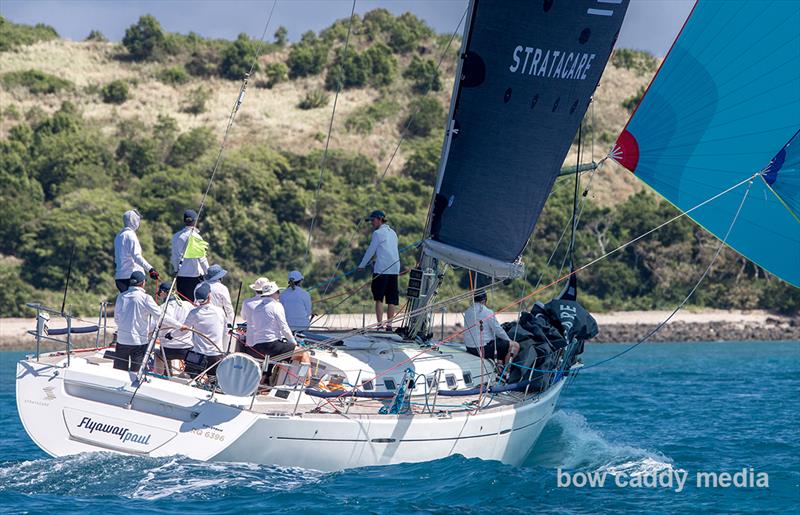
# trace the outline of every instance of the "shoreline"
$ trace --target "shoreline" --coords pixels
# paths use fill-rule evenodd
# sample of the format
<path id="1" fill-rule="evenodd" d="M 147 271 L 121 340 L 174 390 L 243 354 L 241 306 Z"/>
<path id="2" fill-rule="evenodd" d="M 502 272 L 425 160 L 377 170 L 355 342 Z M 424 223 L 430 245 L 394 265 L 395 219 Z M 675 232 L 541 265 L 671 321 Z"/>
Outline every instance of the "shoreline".
<path id="1" fill-rule="evenodd" d="M 648 340 L 656 342 L 773 341 L 800 340 L 800 321 L 795 317 L 783 316 L 760 310 L 704 310 L 704 311 L 679 311 L 665 326 Z M 632 311 L 594 314 L 600 328 L 599 335 L 587 343 L 617 343 L 638 341 L 670 315 L 669 311 Z M 35 346 L 34 338 L 26 332 L 35 327 L 35 318 L 0 318 L 0 350 L 33 350 Z M 373 314 L 340 314 L 324 316 L 320 321 L 322 327 L 356 329 L 376 322 Z M 460 313 L 436 313 L 434 317 L 434 336 L 448 335 L 461 329 L 463 321 Z M 94 346 L 95 335 L 78 335 L 74 340 L 75 348 Z M 515 313 L 500 313 L 497 318 L 501 323 L 517 319 Z M 59 320 L 52 320 L 49 325 L 52 329 L 63 326 Z M 59 345 L 48 343 L 41 347 L 50 350 L 59 349 Z M 109 340 L 114 329 L 112 318 L 109 327 Z"/>

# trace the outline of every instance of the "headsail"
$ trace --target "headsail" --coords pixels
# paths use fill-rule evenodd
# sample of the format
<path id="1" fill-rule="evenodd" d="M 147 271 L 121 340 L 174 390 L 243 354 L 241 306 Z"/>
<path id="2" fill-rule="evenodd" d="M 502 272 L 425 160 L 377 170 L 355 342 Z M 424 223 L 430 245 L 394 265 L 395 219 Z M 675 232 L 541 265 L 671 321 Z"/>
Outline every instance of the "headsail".
<path id="1" fill-rule="evenodd" d="M 426 253 L 442 260 L 496 277 L 516 276 L 520 267 L 515 264 L 531 234 L 614 45 L 628 4 L 628 0 L 588 0 L 565 2 L 516 0 L 500 1 L 473 1 L 464 49 L 460 81 L 456 84 L 451 107 L 448 136 L 436 190 L 429 240 L 425 244 Z"/>
<path id="2" fill-rule="evenodd" d="M 611 156 L 680 209 L 687 210 L 760 172 L 727 241 L 731 247 L 770 272 L 800 287 L 800 144 L 797 137 L 800 117 L 800 2 L 764 2 L 731 0 L 723 2 L 698 2 L 656 76 L 617 142 Z M 741 201 L 743 192 L 741 188 L 721 196 L 689 214 L 693 219 L 718 237 L 726 232 Z"/>

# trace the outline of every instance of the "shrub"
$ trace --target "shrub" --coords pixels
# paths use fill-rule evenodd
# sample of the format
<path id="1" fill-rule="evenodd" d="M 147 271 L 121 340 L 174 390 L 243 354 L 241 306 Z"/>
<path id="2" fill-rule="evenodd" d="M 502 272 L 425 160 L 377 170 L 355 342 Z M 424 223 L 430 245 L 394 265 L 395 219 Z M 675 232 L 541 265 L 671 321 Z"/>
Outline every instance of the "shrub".
<path id="1" fill-rule="evenodd" d="M 91 30 L 87 37 L 86 36 L 85 41 L 90 42 L 106 42 L 108 41 L 104 34 L 97 30 Z"/>
<path id="2" fill-rule="evenodd" d="M 210 90 L 202 86 L 199 86 L 188 93 L 181 106 L 181 111 L 187 113 L 197 115 L 206 111 L 206 104 L 210 98 L 211 94 Z"/>
<path id="3" fill-rule="evenodd" d="M 0 311 L 3 317 L 27 317 L 31 316 L 31 310 L 25 306 L 26 303 L 34 301 L 35 290 L 32 286 L 20 278 L 20 263 L 7 259 L 2 259 L 0 262 L 0 280 L 4 286 L 0 290 Z"/>
<path id="4" fill-rule="evenodd" d="M 157 19 L 151 15 L 144 15 L 139 18 L 137 23 L 127 28 L 122 43 L 134 59 L 140 60 L 155 59 L 161 58 L 166 52 L 166 40 L 165 35 Z"/>
<path id="5" fill-rule="evenodd" d="M 430 135 L 431 131 L 435 129 L 443 126 L 445 114 L 444 110 L 437 99 L 429 97 L 421 97 L 413 101 L 410 105 L 408 114 L 401 126 L 401 132 L 404 128 L 411 136 L 424 137 Z"/>
<path id="6" fill-rule="evenodd" d="M 437 91 L 441 90 L 442 84 L 439 72 L 436 67 L 435 63 L 429 59 L 422 59 L 415 55 L 408 67 L 403 74 L 404 77 L 412 81 L 412 88 L 416 93 L 425 94 L 430 90 Z"/>
<path id="7" fill-rule="evenodd" d="M 345 126 L 348 131 L 366 134 L 372 131 L 374 124 L 393 116 L 399 111 L 400 107 L 398 103 L 390 100 L 379 100 L 373 104 L 357 109 L 345 119 Z"/>
<path id="8" fill-rule="evenodd" d="M 162 82 L 169 85 L 181 85 L 187 83 L 189 80 L 189 75 L 183 66 L 176 66 L 161 70 L 157 75 L 157 79 Z"/>
<path id="9" fill-rule="evenodd" d="M 41 41 L 46 41 L 59 38 L 59 36 L 55 29 L 47 25 L 40 23 L 34 26 L 13 23 L 0 15 L 0 51 L 6 51 L 18 46 L 29 45 Z"/>
<path id="10" fill-rule="evenodd" d="M 21 87 L 28 89 L 32 94 L 49 94 L 58 93 L 64 90 L 72 89 L 73 85 L 70 81 L 50 75 L 38 70 L 30 69 L 32 70 L 9 72 L 3 75 L 2 79 L 3 83 L 6 88 Z"/>
<path id="11" fill-rule="evenodd" d="M 646 51 L 621 48 L 615 50 L 611 58 L 612 64 L 617 67 L 635 71 L 640 75 L 650 74 L 655 72 L 658 66 L 658 61 L 652 54 Z"/>
<path id="12" fill-rule="evenodd" d="M 403 53 L 407 53 L 415 48 L 423 37 L 430 37 L 434 35 L 433 30 L 425 24 L 426 23 L 407 11 L 406 13 L 396 18 L 389 31 L 389 44 L 393 50 Z"/>
<path id="13" fill-rule="evenodd" d="M 129 96 L 129 89 L 127 83 L 122 80 L 114 80 L 104 86 L 101 90 L 101 94 L 103 102 L 113 104 L 121 104 L 128 100 Z"/>
<path id="14" fill-rule="evenodd" d="M 175 167 L 182 167 L 196 160 L 206 152 L 213 146 L 215 139 L 210 128 L 204 127 L 199 127 L 180 135 L 175 142 L 171 150 L 167 159 L 167 163 Z"/>
<path id="15" fill-rule="evenodd" d="M 327 89 L 336 90 L 340 83 L 342 88 L 362 87 L 369 83 L 374 86 L 383 86 L 392 82 L 396 66 L 396 61 L 389 48 L 379 42 L 361 53 L 350 48 L 345 56 L 343 47 L 338 50 L 335 64 L 329 68 L 325 84 Z"/>
<path id="16" fill-rule="evenodd" d="M 328 55 L 328 47 L 326 43 L 318 39 L 314 33 L 310 31 L 304 34 L 300 42 L 294 45 L 291 49 L 286 63 L 289 69 L 289 77 L 293 79 L 295 78 L 316 75 L 322 71 L 327 63 Z"/>
<path id="17" fill-rule="evenodd" d="M 421 145 L 416 148 L 405 164 L 402 170 L 403 174 L 413 179 L 429 186 L 434 186 L 437 177 L 441 148 L 441 144 L 437 139 L 430 138 Z"/>
<path id="18" fill-rule="evenodd" d="M 644 86 L 639 88 L 636 94 L 632 96 L 625 99 L 621 104 L 621 106 L 631 113 L 634 111 L 641 101 L 644 95 L 646 90 Z"/>
<path id="19" fill-rule="evenodd" d="M 372 86 L 384 86 L 389 84 L 393 81 L 397 63 L 396 59 L 389 48 L 385 45 L 381 43 L 377 43 L 368 48 L 365 53 L 371 67 L 369 81 Z"/>
<path id="20" fill-rule="evenodd" d="M 305 110 L 308 110 L 322 107 L 328 104 L 329 96 L 323 91 L 319 89 L 313 89 L 315 90 L 308 91 L 305 96 L 298 104 L 298 108 Z"/>
<path id="21" fill-rule="evenodd" d="M 141 177 L 150 171 L 155 169 L 160 161 L 160 154 L 157 142 L 149 138 L 139 138 L 135 139 L 124 139 L 120 140 L 116 153 L 117 159 L 123 162 L 134 176 Z"/>
<path id="22" fill-rule="evenodd" d="M 269 89 L 275 85 L 288 79 L 288 67 L 284 64 L 280 62 L 266 64 L 265 70 L 265 74 L 267 78 L 266 85 Z"/>
<path id="23" fill-rule="evenodd" d="M 240 33 L 236 40 L 223 52 L 222 61 L 220 65 L 220 73 L 222 77 L 233 80 L 240 80 L 250 71 L 252 66 L 255 73 L 259 68 L 256 62 L 257 54 L 257 48 L 256 43 L 249 38 L 246 33 Z"/>
<path id="24" fill-rule="evenodd" d="M 210 77 L 216 74 L 219 70 L 221 58 L 219 50 L 215 48 L 201 48 L 193 51 L 189 59 L 185 65 L 187 72 L 194 76 L 201 77 Z"/>

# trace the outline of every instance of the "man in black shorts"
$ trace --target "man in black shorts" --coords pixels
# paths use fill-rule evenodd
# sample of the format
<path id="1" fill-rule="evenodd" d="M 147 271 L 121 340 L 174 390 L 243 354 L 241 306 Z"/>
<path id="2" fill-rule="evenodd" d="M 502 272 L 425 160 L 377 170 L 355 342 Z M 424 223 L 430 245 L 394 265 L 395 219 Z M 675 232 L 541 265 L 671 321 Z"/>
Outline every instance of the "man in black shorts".
<path id="1" fill-rule="evenodd" d="M 358 268 L 362 271 L 374 257 L 372 285 L 371 289 L 375 303 L 375 310 L 378 326 L 382 326 L 383 318 L 383 306 L 384 300 L 388 306 L 385 330 L 392 331 L 392 322 L 399 304 L 398 276 L 400 272 L 400 263 L 397 234 L 387 223 L 384 211 L 375 210 L 365 220 L 371 223 L 373 230 L 370 244 Z"/>

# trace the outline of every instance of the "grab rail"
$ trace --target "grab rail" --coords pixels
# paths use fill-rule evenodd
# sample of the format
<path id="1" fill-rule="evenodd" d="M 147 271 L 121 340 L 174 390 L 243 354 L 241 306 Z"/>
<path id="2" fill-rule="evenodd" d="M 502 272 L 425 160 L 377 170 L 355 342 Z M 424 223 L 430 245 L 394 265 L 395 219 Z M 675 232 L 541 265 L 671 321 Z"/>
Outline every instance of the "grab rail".
<path id="1" fill-rule="evenodd" d="M 40 359 L 42 341 L 49 341 L 64 344 L 67 358 L 67 365 L 69 367 L 72 350 L 72 335 L 96 332 L 95 347 L 100 348 L 100 333 L 102 324 L 102 342 L 104 347 L 107 340 L 107 301 L 102 301 L 100 306 L 97 325 L 73 328 L 73 319 L 80 319 L 69 314 L 49 307 L 39 303 L 26 303 L 26 307 L 36 310 L 36 328 L 27 332 L 35 337 L 36 344 L 35 357 L 37 363 Z M 47 325 L 51 314 L 65 319 L 67 327 L 62 329 L 56 329 L 52 331 L 52 335 L 66 335 L 65 340 L 51 336 L 51 332 Z"/>

